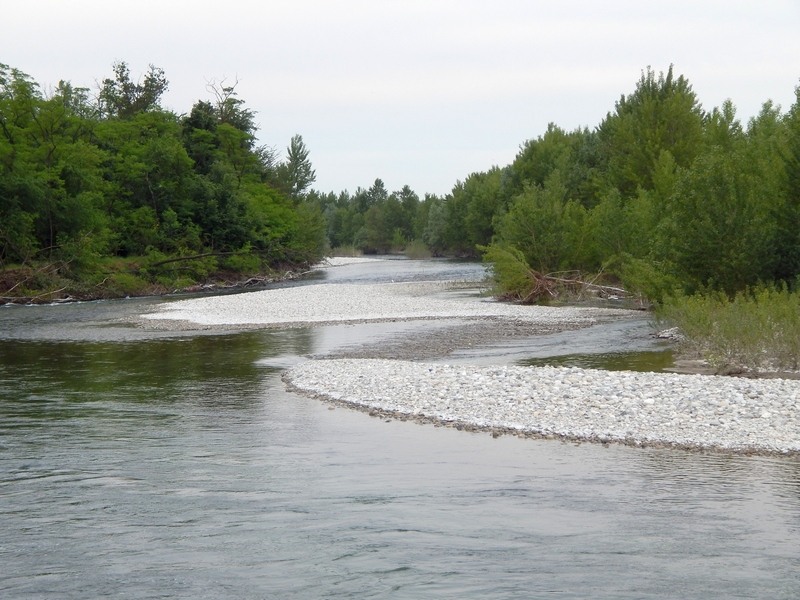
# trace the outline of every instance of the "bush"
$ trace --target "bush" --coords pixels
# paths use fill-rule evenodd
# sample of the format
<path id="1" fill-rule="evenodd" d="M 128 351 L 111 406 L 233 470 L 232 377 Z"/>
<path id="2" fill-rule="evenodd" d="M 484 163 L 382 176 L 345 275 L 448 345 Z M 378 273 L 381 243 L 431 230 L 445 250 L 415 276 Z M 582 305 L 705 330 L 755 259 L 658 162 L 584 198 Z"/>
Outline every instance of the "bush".
<path id="1" fill-rule="evenodd" d="M 130 273 L 119 272 L 111 274 L 104 283 L 103 287 L 113 296 L 134 296 L 146 294 L 150 288 L 150 284 L 142 278 Z"/>
<path id="2" fill-rule="evenodd" d="M 408 258 L 415 259 L 422 259 L 431 258 L 432 254 L 427 245 L 422 240 L 415 240 L 410 242 L 405 246 L 404 253 Z"/>
<path id="3" fill-rule="evenodd" d="M 721 293 L 668 298 L 659 312 L 661 316 L 678 326 L 685 337 L 684 350 L 705 359 L 719 372 L 727 373 L 745 371 L 757 372 L 796 371 L 800 368 L 800 294 L 781 287 L 764 286 L 736 294 L 732 299 Z"/>
<path id="4" fill-rule="evenodd" d="M 262 267 L 260 257 L 255 254 L 247 252 L 240 252 L 225 258 L 222 262 L 223 268 L 244 274 L 252 274 L 259 273 Z"/>
<path id="5" fill-rule="evenodd" d="M 493 290 L 494 294 L 506 299 L 521 300 L 529 296 L 534 286 L 534 282 L 531 276 L 531 270 L 522 252 L 514 247 L 493 244 L 487 247 L 479 246 L 478 248 L 483 254 L 483 261 L 492 264 Z"/>

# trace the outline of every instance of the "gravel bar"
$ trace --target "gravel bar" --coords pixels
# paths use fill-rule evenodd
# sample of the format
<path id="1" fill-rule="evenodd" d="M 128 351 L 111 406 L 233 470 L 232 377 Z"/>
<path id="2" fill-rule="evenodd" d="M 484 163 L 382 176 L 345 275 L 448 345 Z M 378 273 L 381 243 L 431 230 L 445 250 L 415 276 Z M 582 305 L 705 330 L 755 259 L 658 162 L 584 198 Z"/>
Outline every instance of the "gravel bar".
<path id="1" fill-rule="evenodd" d="M 467 429 L 540 437 L 754 453 L 800 454 L 800 381 L 787 379 L 748 379 L 701 375 L 617 372 L 573 368 L 456 366 L 419 361 L 434 358 L 399 353 L 400 358 L 416 358 L 415 362 L 369 358 L 323 358 L 305 361 L 285 372 L 284 379 L 291 389 L 384 416 L 431 422 Z M 461 289 L 455 281 L 384 284 L 317 284 L 224 296 L 203 297 L 170 303 L 141 318 L 154 327 L 197 329 L 305 326 L 319 324 L 432 319 L 471 319 L 480 326 L 464 328 L 463 335 L 475 334 L 476 345 L 493 336 L 486 329 L 497 323 L 497 331 L 549 331 L 584 327 L 608 320 L 640 316 L 640 312 L 599 308 L 520 306 L 501 303 Z"/>
<path id="2" fill-rule="evenodd" d="M 331 359 L 305 361 L 286 372 L 283 378 L 292 389 L 333 402 L 366 410 L 377 416 L 432 422 L 462 429 L 491 431 L 495 436 L 504 433 L 535 437 L 621 443 L 636 446 L 656 446 L 764 454 L 800 454 L 800 431 L 797 418 L 800 407 L 800 381 L 784 379 L 766 380 L 663 373 L 615 372 L 566 367 L 462 366 L 391 360 Z"/>
<path id="3" fill-rule="evenodd" d="M 599 321 L 639 314 L 635 311 L 586 307 L 562 307 L 524 306 L 502 303 L 490 298 L 455 293 L 464 283 L 446 281 L 367 284 L 316 284 L 230 295 L 201 297 L 161 305 L 157 311 L 140 317 L 151 322 L 173 321 L 203 327 L 280 327 L 294 325 L 452 318 L 484 319 L 494 318 L 559 327 L 589 326 Z"/>

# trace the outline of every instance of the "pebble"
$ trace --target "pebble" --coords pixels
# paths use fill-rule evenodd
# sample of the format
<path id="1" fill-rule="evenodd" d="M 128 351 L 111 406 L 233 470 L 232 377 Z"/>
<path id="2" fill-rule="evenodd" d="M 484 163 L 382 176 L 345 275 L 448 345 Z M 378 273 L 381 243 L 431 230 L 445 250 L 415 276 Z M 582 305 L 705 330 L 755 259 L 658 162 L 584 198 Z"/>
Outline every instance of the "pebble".
<path id="1" fill-rule="evenodd" d="M 298 364 L 285 373 L 284 380 L 297 391 L 387 415 L 403 415 L 454 426 L 538 436 L 550 435 L 565 439 L 623 443 L 638 446 L 652 445 L 739 452 L 793 454 L 800 453 L 800 423 L 796 405 L 800 398 L 800 381 L 785 379 L 754 379 L 662 373 L 611 372 L 570 367 L 460 366 L 391 360 L 336 359 L 332 360 L 311 360 Z M 758 398 L 754 401 L 730 406 L 736 398 Z"/>
<path id="2" fill-rule="evenodd" d="M 273 327 L 289 325 L 447 318 L 498 318 L 528 323 L 561 326 L 577 325 L 582 326 L 590 325 L 601 319 L 618 318 L 629 311 L 610 308 L 522 306 L 498 302 L 492 299 L 459 296 L 430 298 L 434 294 L 440 294 L 452 288 L 452 281 L 385 284 L 321 284 L 266 290 L 233 295 L 210 296 L 178 301 L 160 305 L 157 311 L 140 316 L 146 321 L 180 321 L 206 327 L 221 326 L 252 326 Z"/>

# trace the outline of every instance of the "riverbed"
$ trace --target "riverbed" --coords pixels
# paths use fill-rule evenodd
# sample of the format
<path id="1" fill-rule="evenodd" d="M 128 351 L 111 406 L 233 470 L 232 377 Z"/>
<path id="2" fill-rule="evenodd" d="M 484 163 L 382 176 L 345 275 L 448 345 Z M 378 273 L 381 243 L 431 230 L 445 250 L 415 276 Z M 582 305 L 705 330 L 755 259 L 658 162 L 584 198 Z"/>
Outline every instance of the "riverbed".
<path id="1" fill-rule="evenodd" d="M 446 360 L 465 349 L 485 358 L 500 342 L 515 338 L 527 353 L 549 335 L 561 341 L 557 346 L 585 350 L 602 331 L 632 331 L 642 319 L 642 312 L 605 305 L 526 306 L 499 302 L 479 292 L 475 282 L 446 279 L 437 281 L 377 283 L 326 283 L 226 297 L 208 297 L 172 303 L 144 316 L 144 323 L 181 329 L 307 325 L 399 321 L 424 325 L 426 330 L 368 343 L 337 360 L 312 360 L 291 368 L 283 378 L 292 389 L 349 406 L 414 420 L 530 436 L 558 437 L 564 439 L 754 453 L 800 454 L 800 380 L 775 378 L 758 380 L 690 374 L 618 371 L 564 366 L 530 365 L 497 368 L 480 365 L 441 366 L 420 360 Z M 391 267 L 391 261 L 363 259 L 358 265 L 378 271 Z M 618 350 L 631 350 L 628 344 L 619 342 Z M 509 355 L 502 353 L 498 357 L 503 363 Z"/>
<path id="2" fill-rule="evenodd" d="M 397 339 L 429 336 L 432 327 L 459 328 L 459 320 L 360 322 L 251 329 L 146 329 L 132 320 L 177 299 L 134 299 L 48 307 L 0 308 L 0 502 L 0 596 L 7 598 L 422 598 L 797 598 L 800 592 L 800 461 L 788 456 L 754 456 L 531 439 L 426 425 L 339 408 L 287 390 L 280 377 L 293 365 L 383 346 L 389 354 Z M 311 282 L 378 283 L 434 281 L 453 272 L 479 275 L 479 267 L 459 263 L 398 261 L 370 275 L 365 265 L 320 272 Z M 524 364 L 557 343 L 552 332 L 540 348 L 523 336 L 501 336 L 482 348 L 454 347 L 442 363 L 491 366 Z M 642 353 L 665 351 L 647 332 L 646 316 L 628 330 L 615 321 L 593 327 L 594 341 L 584 347 L 570 337 L 576 355 L 611 353 L 624 340 Z M 569 361 L 569 348 L 561 349 L 560 362 Z"/>

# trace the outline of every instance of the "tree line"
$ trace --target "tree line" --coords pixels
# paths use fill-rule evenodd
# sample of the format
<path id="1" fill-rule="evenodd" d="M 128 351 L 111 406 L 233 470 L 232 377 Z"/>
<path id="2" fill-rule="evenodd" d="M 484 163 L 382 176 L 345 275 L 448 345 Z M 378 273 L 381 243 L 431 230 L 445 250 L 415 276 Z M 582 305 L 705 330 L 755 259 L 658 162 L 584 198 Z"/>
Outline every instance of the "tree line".
<path id="1" fill-rule="evenodd" d="M 116 63 L 111 77 L 104 79 L 97 94 L 63 81 L 46 94 L 25 72 L 0 64 L 0 265 L 2 286 L 19 297 L 65 278 L 71 288 L 82 287 L 89 296 L 135 292 L 154 283 L 172 286 L 199 281 L 211 274 L 229 271 L 257 273 L 281 265 L 297 266 L 318 260 L 325 251 L 325 219 L 316 206 L 303 200 L 315 177 L 301 135 L 291 139 L 285 160 L 279 161 L 275 149 L 257 145 L 255 115 L 236 94 L 235 85 L 210 84 L 211 99 L 197 101 L 187 114 L 180 115 L 162 108 L 160 101 L 169 84 L 163 71 L 152 65 L 142 79 L 135 82 L 126 63 Z"/>
<path id="2" fill-rule="evenodd" d="M 118 62 L 95 96 L 64 81 L 46 95 L 25 73 L 0 65 L 0 268 L 6 272 L 22 265 L 44 265 L 95 286 L 109 279 L 109 263 L 128 265 L 137 278 L 158 282 L 198 281 L 217 271 L 256 273 L 277 265 L 311 263 L 333 248 L 376 254 L 421 248 L 435 256 L 483 257 L 493 264 L 501 286 L 521 297 L 530 280 L 519 273 L 599 272 L 655 300 L 674 292 L 721 291 L 730 295 L 759 283 L 779 282 L 795 288 L 800 274 L 800 87 L 796 88 L 797 101 L 785 112 L 767 100 L 758 114 L 743 125 L 730 101 L 709 111 L 704 110 L 686 77 L 645 69 L 632 92 L 621 97 L 599 125 L 567 131 L 552 123 L 539 137 L 525 141 L 511 164 L 470 174 L 443 196 L 416 193 L 408 186 L 390 192 L 380 178 L 366 188 L 325 193 L 312 188 L 316 178 L 302 136 L 292 138 L 283 161 L 273 149 L 256 144 L 255 115 L 236 94 L 235 85 L 211 84 L 211 99 L 197 101 L 186 115 L 163 110 L 159 100 L 169 85 L 162 70 L 151 66 L 141 81 L 133 82 L 127 64 Z M 129 275 L 113 272 L 110 280 L 123 288 Z"/>
<path id="3" fill-rule="evenodd" d="M 658 301 L 665 293 L 716 290 L 730 294 L 762 282 L 782 282 L 796 287 L 800 273 L 800 87 L 796 89 L 797 100 L 786 113 L 767 100 L 758 114 L 743 125 L 730 101 L 709 111 L 703 109 L 687 78 L 668 72 L 643 71 L 633 92 L 622 97 L 597 127 L 566 131 L 553 123 L 539 137 L 525 141 L 512 164 L 470 174 L 443 197 L 427 195 L 422 200 L 408 187 L 388 195 L 381 181 L 354 194 L 310 195 L 327 217 L 329 243 L 380 252 L 419 240 L 437 255 L 485 256 L 512 291 L 526 282 L 512 277 L 522 269 L 545 274 L 564 271 L 601 272 Z"/>

